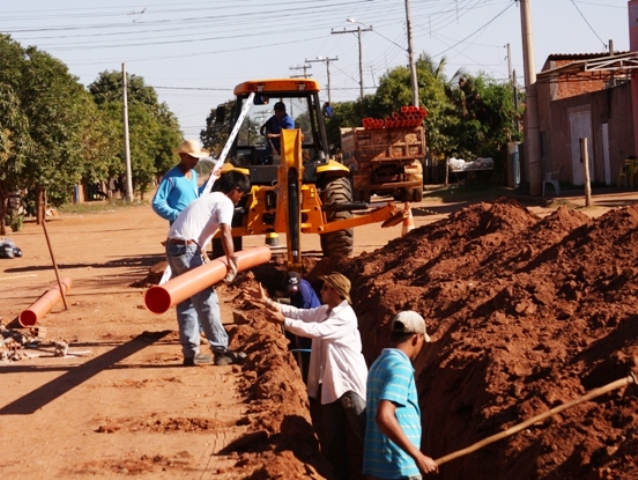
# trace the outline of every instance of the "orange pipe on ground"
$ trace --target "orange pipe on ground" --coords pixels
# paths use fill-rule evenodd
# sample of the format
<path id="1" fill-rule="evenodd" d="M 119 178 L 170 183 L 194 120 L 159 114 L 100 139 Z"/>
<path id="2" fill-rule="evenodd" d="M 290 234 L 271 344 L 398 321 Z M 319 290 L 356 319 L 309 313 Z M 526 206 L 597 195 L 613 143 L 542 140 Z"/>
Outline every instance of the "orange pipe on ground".
<path id="1" fill-rule="evenodd" d="M 221 281 L 226 275 L 228 271 L 227 258 L 224 256 L 189 271 L 172 279 L 160 286 L 153 286 L 145 292 L 144 299 L 145 306 L 149 311 L 159 314 L 164 313 L 174 306 L 204 289 Z M 238 272 L 260 265 L 269 261 L 272 254 L 269 246 L 263 246 L 242 251 L 234 252 L 238 259 Z"/>
<path id="2" fill-rule="evenodd" d="M 62 298 L 62 294 L 58 285 L 48 291 L 37 300 L 27 309 L 21 312 L 18 318 L 19 324 L 23 327 L 32 326 L 36 324 L 38 320 L 49 312 L 58 301 Z M 70 290 L 72 283 L 71 278 L 64 278 L 61 282 L 65 294 Z"/>

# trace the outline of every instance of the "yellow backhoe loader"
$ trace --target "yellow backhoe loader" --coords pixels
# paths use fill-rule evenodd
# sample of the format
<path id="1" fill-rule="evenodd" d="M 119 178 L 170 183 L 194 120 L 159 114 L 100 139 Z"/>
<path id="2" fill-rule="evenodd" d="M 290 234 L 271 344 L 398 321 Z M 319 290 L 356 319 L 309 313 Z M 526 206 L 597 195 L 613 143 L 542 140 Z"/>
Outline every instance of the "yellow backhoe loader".
<path id="1" fill-rule="evenodd" d="M 301 234 L 319 234 L 324 256 L 349 255 L 353 247 L 353 227 L 382 221 L 382 226 L 391 226 L 402 222 L 405 213 L 392 202 L 374 209 L 365 203 L 353 203 L 349 168 L 330 158 L 322 109 L 319 97 L 319 84 L 314 79 L 276 79 L 248 81 L 237 86 L 234 91 L 236 99 L 233 114 L 233 130 L 218 162 L 226 162 L 220 170 L 239 169 L 250 176 L 252 190 L 236 211 L 232 233 L 238 244 L 242 236 L 273 233 L 285 234 L 289 268 L 298 269 L 301 264 Z M 282 102 L 288 115 L 294 120 L 296 129 L 283 129 L 276 145 L 268 142 L 260 132 L 273 113 L 274 104 Z M 225 113 L 223 107 L 218 107 L 216 120 L 222 120 Z M 362 213 L 353 215 L 354 210 Z"/>

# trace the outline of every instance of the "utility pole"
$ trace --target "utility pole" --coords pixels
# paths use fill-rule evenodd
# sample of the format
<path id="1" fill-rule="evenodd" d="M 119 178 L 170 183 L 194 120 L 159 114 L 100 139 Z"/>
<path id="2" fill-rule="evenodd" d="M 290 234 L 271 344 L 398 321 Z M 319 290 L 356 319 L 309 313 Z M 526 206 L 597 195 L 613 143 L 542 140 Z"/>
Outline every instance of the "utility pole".
<path id="1" fill-rule="evenodd" d="M 542 188 L 542 173 L 539 124 L 534 48 L 530 0 L 518 0 L 521 5 L 522 42 L 523 46 L 525 84 L 526 90 L 526 105 L 524 127 L 524 145 L 525 159 L 527 166 L 530 195 L 540 195 Z"/>
<path id="2" fill-rule="evenodd" d="M 326 64 L 327 74 L 327 84 L 328 102 L 331 103 L 331 87 L 330 66 L 330 62 L 338 60 L 338 57 L 333 58 L 325 57 L 317 57 L 316 59 L 310 60 L 306 59 L 305 62 L 308 63 L 319 62 L 323 62 Z"/>
<path id="3" fill-rule="evenodd" d="M 513 94 L 513 98 L 515 113 L 515 121 L 514 119 L 515 130 L 517 133 L 520 132 L 520 122 L 518 117 L 519 107 L 518 89 L 516 71 L 512 69 L 512 80 Z"/>
<path id="4" fill-rule="evenodd" d="M 307 71 L 309 69 L 313 67 L 310 65 L 304 65 L 302 66 L 298 65 L 295 67 L 289 67 L 289 70 L 303 70 L 303 75 L 292 75 L 291 78 L 308 78 Z"/>
<path id="5" fill-rule="evenodd" d="M 511 50 L 510 43 L 507 43 L 506 46 L 507 51 L 508 71 L 509 81 L 513 83 L 513 73 L 511 57 Z"/>
<path id="6" fill-rule="evenodd" d="M 123 90 L 122 94 L 123 102 L 123 114 L 124 136 L 125 163 L 126 167 L 126 197 L 127 203 L 132 203 L 134 198 L 133 193 L 130 152 L 129 133 L 128 117 L 127 94 L 127 77 L 125 63 L 122 63 L 122 76 Z"/>
<path id="7" fill-rule="evenodd" d="M 356 30 L 348 30 L 336 31 L 332 30 L 331 33 L 334 34 L 357 33 L 358 39 L 359 66 L 359 74 L 360 82 L 359 80 L 360 90 L 360 97 L 362 100 L 364 95 L 363 72 L 362 49 L 362 44 L 361 35 L 363 32 L 372 31 L 371 27 L 366 28 L 362 28 L 359 25 Z"/>
<path id="8" fill-rule="evenodd" d="M 507 52 L 508 72 L 509 80 L 513 90 L 513 94 L 514 118 L 514 123 L 515 131 L 518 132 L 520 131 L 520 123 L 518 117 L 519 104 L 518 99 L 518 91 L 516 73 L 512 67 L 511 50 L 511 46 L 509 42 L 506 45 Z"/>
<path id="9" fill-rule="evenodd" d="M 407 32 L 409 65 L 410 71 L 413 100 L 413 106 L 418 107 L 419 105 L 419 97 L 417 75 L 413 49 L 411 25 L 411 20 L 409 6 L 409 0 L 405 0 L 406 22 L 406 26 Z"/>

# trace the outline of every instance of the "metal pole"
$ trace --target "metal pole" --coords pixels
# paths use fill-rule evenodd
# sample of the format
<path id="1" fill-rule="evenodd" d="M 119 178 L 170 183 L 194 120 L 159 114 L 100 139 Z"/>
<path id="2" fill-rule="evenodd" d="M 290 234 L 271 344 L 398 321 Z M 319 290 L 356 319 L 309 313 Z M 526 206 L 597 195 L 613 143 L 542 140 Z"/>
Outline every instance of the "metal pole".
<path id="1" fill-rule="evenodd" d="M 331 81 L 329 63 L 330 65 L 330 59 L 328 58 L 326 59 L 327 79 L 327 85 L 328 101 L 331 105 L 332 104 L 331 95 Z"/>
<path id="2" fill-rule="evenodd" d="M 362 30 L 360 26 L 357 27 L 358 41 L 359 64 L 359 72 L 360 82 L 359 80 L 360 88 L 360 98 L 363 99 L 364 94 L 363 73 L 362 50 L 362 40 L 361 38 Z"/>
<path id="3" fill-rule="evenodd" d="M 358 39 L 359 61 L 359 70 L 360 82 L 359 80 L 360 88 L 360 98 L 362 99 L 364 94 L 363 75 L 362 47 L 362 41 L 361 36 L 362 32 L 372 31 L 372 27 L 364 28 L 362 30 L 361 26 L 357 26 L 357 30 L 348 30 L 336 31 L 332 30 L 331 33 L 334 34 L 357 33 Z"/>
<path id="4" fill-rule="evenodd" d="M 540 195 L 542 188 L 542 173 L 539 123 L 535 64 L 534 53 L 533 33 L 531 21 L 531 0 L 519 0 L 521 4 L 521 18 L 523 41 L 523 48 L 526 95 L 526 104 L 524 128 L 524 141 L 525 159 L 528 170 L 529 190 L 531 195 Z"/>
<path id="5" fill-rule="evenodd" d="M 65 289 L 61 281 L 57 264 L 53 251 L 48 233 L 46 226 L 46 219 L 43 219 L 42 224 L 45 237 L 50 254 L 52 261 L 56 278 L 65 310 L 68 310 L 68 307 L 65 295 Z"/>
<path id="6" fill-rule="evenodd" d="M 321 62 L 325 62 L 327 71 L 327 86 L 328 102 L 332 103 L 331 102 L 331 87 L 330 66 L 330 62 L 338 60 L 338 57 L 333 58 L 325 57 L 327 58 L 319 57 L 311 61 L 307 59 L 305 61 L 306 63 Z"/>
<path id="7" fill-rule="evenodd" d="M 419 98 L 417 74 L 412 40 L 411 23 L 409 4 L 409 0 L 405 0 L 406 20 L 406 26 L 407 32 L 409 65 L 410 71 L 413 102 L 413 106 L 419 107 Z"/>
<path id="8" fill-rule="evenodd" d="M 507 51 L 508 71 L 509 79 L 511 83 L 513 80 L 513 73 L 511 57 L 511 48 L 510 43 L 507 43 L 506 46 Z"/>
<path id="9" fill-rule="evenodd" d="M 122 63 L 122 72 L 123 90 L 122 94 L 123 102 L 123 114 L 124 136 L 125 163 L 126 167 L 126 183 L 127 181 L 126 197 L 127 203 L 133 203 L 133 188 L 132 184 L 131 161 L 130 155 L 129 132 L 128 118 L 127 95 L 127 79 L 125 63 Z"/>

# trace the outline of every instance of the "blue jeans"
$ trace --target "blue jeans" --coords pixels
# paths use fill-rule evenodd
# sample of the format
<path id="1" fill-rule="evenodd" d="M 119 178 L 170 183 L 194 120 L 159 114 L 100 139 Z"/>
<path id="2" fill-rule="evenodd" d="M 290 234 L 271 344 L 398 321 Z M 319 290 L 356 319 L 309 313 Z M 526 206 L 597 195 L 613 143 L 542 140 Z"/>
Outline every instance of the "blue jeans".
<path id="1" fill-rule="evenodd" d="M 321 422 L 324 437 L 319 439 L 326 458 L 333 468 L 333 473 L 336 480 L 347 480 L 349 476 L 349 458 L 352 452 L 348 452 L 347 430 L 346 423 L 355 435 L 352 439 L 362 452 L 365 433 L 366 412 L 365 414 L 366 401 L 353 391 L 347 391 L 337 401 L 327 404 L 321 405 Z"/>
<path id="2" fill-rule="evenodd" d="M 199 353 L 200 338 L 199 324 L 203 329 L 211 349 L 215 353 L 222 353 L 228 350 L 228 336 L 222 324 L 218 297 L 214 287 L 208 287 L 176 305 L 180 340 L 184 357 L 189 358 Z M 179 245 L 166 243 L 166 255 L 168 263 L 171 269 L 173 278 L 202 265 L 203 261 L 199 247 L 195 245 Z"/>

